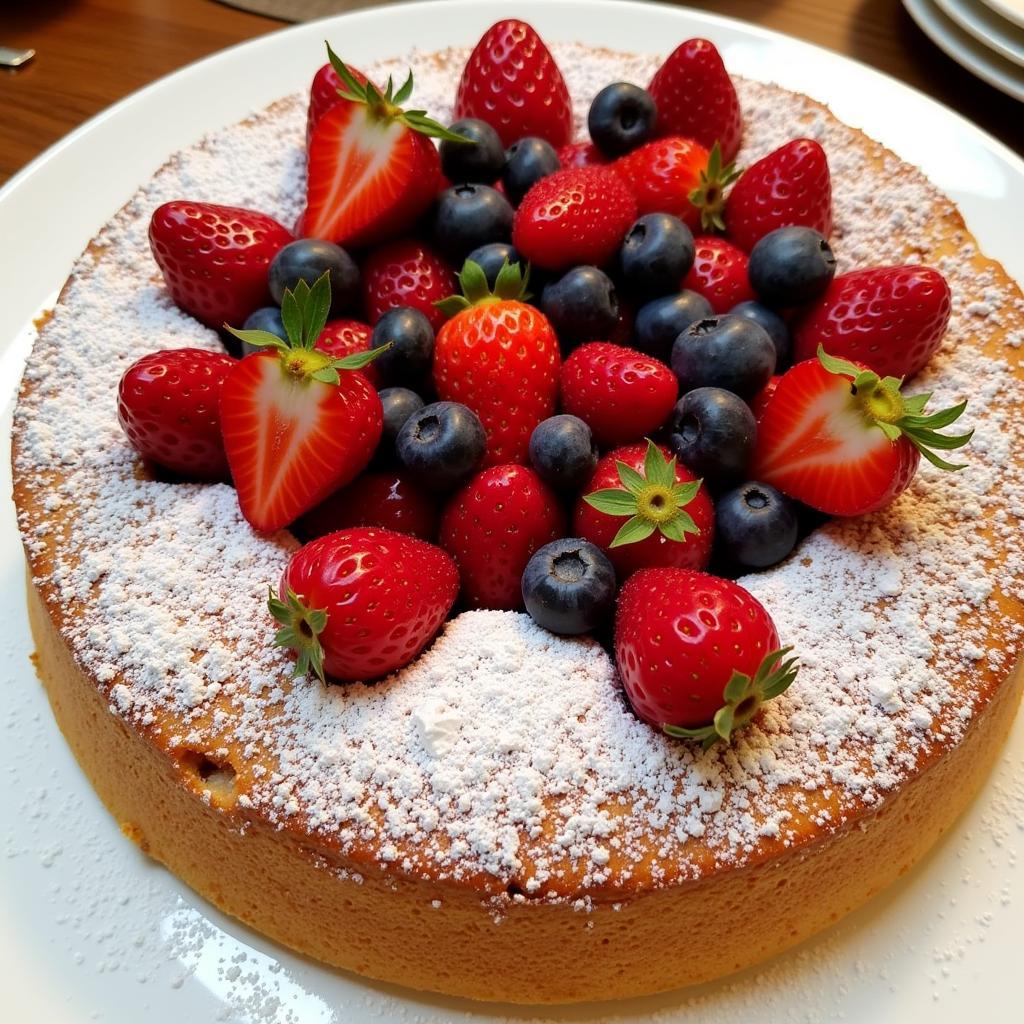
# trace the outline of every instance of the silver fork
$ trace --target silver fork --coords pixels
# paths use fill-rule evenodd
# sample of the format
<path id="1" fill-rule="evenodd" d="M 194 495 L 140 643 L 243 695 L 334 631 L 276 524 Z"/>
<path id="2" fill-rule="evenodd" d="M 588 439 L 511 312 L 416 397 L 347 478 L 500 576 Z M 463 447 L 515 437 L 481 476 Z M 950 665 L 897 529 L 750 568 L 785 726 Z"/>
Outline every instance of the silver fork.
<path id="1" fill-rule="evenodd" d="M 0 46 L 0 67 L 15 68 L 19 67 L 31 61 L 35 54 L 35 49 L 16 49 Z"/>

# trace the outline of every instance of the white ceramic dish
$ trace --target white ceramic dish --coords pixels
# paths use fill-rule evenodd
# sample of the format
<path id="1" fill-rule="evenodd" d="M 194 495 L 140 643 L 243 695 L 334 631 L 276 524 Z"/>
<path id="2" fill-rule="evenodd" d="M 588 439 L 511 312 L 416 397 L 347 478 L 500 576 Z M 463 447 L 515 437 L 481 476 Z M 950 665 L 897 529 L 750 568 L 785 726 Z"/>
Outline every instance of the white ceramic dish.
<path id="1" fill-rule="evenodd" d="M 969 34 L 980 41 L 991 50 L 1019 66 L 1024 68 L 1024 29 L 1011 23 L 977 0 L 935 0 L 936 4 L 951 20 L 955 22 Z"/>
<path id="2" fill-rule="evenodd" d="M 1004 18 L 1024 28 L 1024 0 L 980 0 L 983 4 Z"/>
<path id="3" fill-rule="evenodd" d="M 959 64 L 989 84 L 1018 100 L 1024 102 L 1024 69 L 992 50 L 983 42 L 963 29 L 931 0 L 903 0 L 903 5 L 912 18 L 933 43 Z"/>
<path id="4" fill-rule="evenodd" d="M 959 1024 L 970 1014 L 995 1024 L 1016 1020 L 1019 1007 L 1013 989 L 1024 932 L 1024 879 L 1014 866 L 1024 835 L 1024 720 L 1019 721 L 994 777 L 952 835 L 907 879 L 829 933 L 757 971 L 695 991 L 620 1004 L 535 1012 L 428 997 L 334 973 L 286 952 L 215 911 L 123 840 L 64 746 L 28 662 L 31 645 L 22 603 L 23 563 L 10 502 L 0 507 L 0 568 L 9 609 L 0 626 L 0 692 L 2 696 L 0 766 L 7 784 L 0 791 L 0 978 L 4 993 L 0 1019 L 68 1024 L 99 1018 L 117 1024 L 230 1021 L 291 1024 L 401 1020 L 423 1024 L 507 1020 L 713 1021 L 758 1024 L 793 1021 L 903 1022 L 926 1011 L 931 1024 Z M 515 5 L 460 0 L 440 7 L 424 4 L 364 11 L 328 22 L 302 25 L 222 53 L 143 90 L 63 140 L 0 191 L 0 239 L 18 239 L 17 260 L 4 245 L 4 302 L 0 304 L 0 375 L 8 408 L 33 333 L 25 326 L 53 297 L 73 259 L 96 230 L 169 153 L 285 93 L 305 87 L 322 58 L 322 38 L 346 39 L 346 52 L 365 62 L 418 48 L 473 42 L 488 24 L 515 11 L 548 37 L 655 53 L 698 33 L 716 40 L 731 70 L 812 94 L 922 168 L 958 203 L 986 251 L 1024 280 L 1024 256 L 1011 212 L 1024 209 L 1024 162 L 965 120 L 893 80 L 831 53 L 744 24 L 676 8 L 574 0 L 518 0 Z M 0 461 L 0 489 L 9 494 L 9 467 Z"/>

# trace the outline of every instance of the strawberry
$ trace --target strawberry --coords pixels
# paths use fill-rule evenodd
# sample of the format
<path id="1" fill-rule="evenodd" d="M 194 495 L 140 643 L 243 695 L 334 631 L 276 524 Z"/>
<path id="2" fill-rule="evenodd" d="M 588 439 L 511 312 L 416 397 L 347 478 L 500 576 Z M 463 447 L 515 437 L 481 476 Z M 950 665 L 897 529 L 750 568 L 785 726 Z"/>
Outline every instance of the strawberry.
<path id="1" fill-rule="evenodd" d="M 747 254 L 725 239 L 715 236 L 700 236 L 695 239 L 695 262 L 683 282 L 683 287 L 699 293 L 707 299 L 715 313 L 726 313 L 739 303 L 756 298 L 750 285 L 747 272 L 748 261 Z"/>
<path id="2" fill-rule="evenodd" d="M 601 446 L 615 446 L 638 440 L 655 431 L 667 421 L 678 396 L 678 382 L 671 370 L 657 359 L 628 348 L 602 342 L 592 342 L 576 348 L 561 367 L 560 386 L 563 411 L 584 420 L 592 430 L 595 439 Z"/>
<path id="3" fill-rule="evenodd" d="M 668 456 L 667 450 L 648 441 L 616 449 L 600 460 L 587 488 L 591 492 L 579 499 L 574 511 L 573 534 L 605 549 L 621 580 L 642 567 L 667 566 L 702 569 L 709 563 L 714 531 L 714 509 L 706 490 L 687 468 Z"/>
<path id="4" fill-rule="evenodd" d="M 417 309 L 428 317 L 436 333 L 447 318 L 436 303 L 457 291 L 456 275 L 446 262 L 432 250 L 418 241 L 396 241 L 373 251 L 362 267 L 362 281 L 366 316 L 374 325 L 387 310 L 397 307 L 409 307 Z"/>
<path id="5" fill-rule="evenodd" d="M 292 555 L 283 573 L 276 598 L 272 593 L 267 607 L 281 627 L 275 638 L 275 645 L 293 649 L 297 653 L 296 676 L 312 672 L 324 682 L 326 675 L 341 680 L 366 680 L 380 677 L 407 665 L 427 646 L 445 619 L 458 593 L 458 573 L 451 556 L 432 544 L 385 529 L 355 528 L 332 533 L 306 544 Z"/>
<path id="6" fill-rule="evenodd" d="M 748 253 L 760 238 L 777 228 L 794 225 L 811 227 L 828 239 L 832 230 L 832 194 L 829 168 L 825 152 L 815 140 L 800 138 L 783 145 L 747 168 L 735 183 L 726 201 L 724 217 L 730 239 Z"/>
<path id="7" fill-rule="evenodd" d="M 335 319 L 326 323 L 315 344 L 315 349 L 325 353 L 335 359 L 342 359 L 354 354 L 367 352 L 371 349 L 372 329 L 369 325 L 356 320 L 346 319 Z M 379 375 L 375 366 L 370 362 L 361 371 L 375 388 L 380 384 Z"/>
<path id="8" fill-rule="evenodd" d="M 680 568 L 656 568 L 639 571 L 626 582 L 619 595 L 614 634 L 615 658 L 624 689 L 638 717 L 671 736 L 702 741 L 705 750 L 720 740 L 729 741 L 735 731 L 750 723 L 765 701 L 775 698 L 789 687 L 799 671 L 795 658 L 788 657 L 791 648 L 780 648 L 776 626 L 766 609 L 753 595 L 732 581 Z"/>
<path id="9" fill-rule="evenodd" d="M 469 607 L 514 610 L 523 607 L 521 583 L 526 564 L 537 548 L 564 535 L 565 516 L 556 496 L 532 469 L 519 465 L 497 465 L 482 471 L 451 499 L 441 516 L 440 545 L 454 557 L 459 567 L 462 584 L 462 599 Z"/>
<path id="10" fill-rule="evenodd" d="M 144 457 L 184 477 L 200 480 L 220 480 L 228 477 L 228 467 L 221 438 L 219 402 L 224 379 L 235 365 L 235 360 L 226 355 L 193 348 L 184 348 L 154 352 L 140 358 L 127 369 L 121 378 L 118 390 L 118 418 L 132 446 Z"/>
<path id="11" fill-rule="evenodd" d="M 578 264 L 605 265 L 612 259 L 637 214 L 636 202 L 624 180 L 609 167 L 592 166 L 562 169 L 539 180 L 527 192 L 516 211 L 513 223 L 513 244 L 520 256 L 547 270 L 562 270 Z"/>
<path id="12" fill-rule="evenodd" d="M 794 359 L 811 359 L 821 344 L 831 355 L 867 364 L 880 375 L 906 378 L 921 370 L 941 344 L 950 318 L 951 302 L 948 284 L 939 272 L 927 266 L 909 265 L 861 269 L 836 277 L 822 297 L 804 313 L 794 328 Z"/>
<path id="13" fill-rule="evenodd" d="M 307 203 L 300 224 L 301 234 L 347 245 L 372 244 L 400 234 L 412 226 L 433 201 L 440 169 L 439 155 L 430 137 L 465 141 L 419 111 L 404 111 L 401 107 L 413 90 L 411 73 L 396 94 L 390 79 L 383 94 L 370 82 L 360 83 L 328 46 L 331 63 L 344 87 L 338 102 L 320 116 L 309 140 L 308 155 Z"/>
<path id="14" fill-rule="evenodd" d="M 313 79 L 310 92 L 310 100 L 307 116 L 307 147 L 312 136 L 313 131 L 321 116 L 341 100 L 340 93 L 346 88 L 332 65 L 328 62 L 318 70 Z M 365 84 L 367 80 L 366 76 L 354 67 L 348 66 L 350 73 L 361 84 Z"/>
<path id="15" fill-rule="evenodd" d="M 724 161 L 732 161 L 739 151 L 743 127 L 739 102 L 734 86 L 714 45 L 706 39 L 695 38 L 684 42 L 673 51 L 654 75 L 648 88 L 657 105 L 657 128 L 660 134 L 685 136 L 694 139 L 709 149 L 718 141 Z"/>
<path id="16" fill-rule="evenodd" d="M 241 324 L 255 309 L 272 304 L 268 283 L 268 267 L 277 252 L 295 239 L 284 226 L 265 214 L 247 209 L 176 199 L 154 210 L 149 227 L 150 246 L 171 297 L 179 307 L 207 326 L 216 329 L 226 324 Z"/>
<path id="17" fill-rule="evenodd" d="M 433 499 L 402 473 L 390 470 L 364 473 L 350 484 L 330 496 L 304 515 L 296 525 L 296 533 L 312 538 L 345 528 L 357 526 L 375 526 L 430 541 L 436 536 L 439 511 Z"/>
<path id="18" fill-rule="evenodd" d="M 558 149 L 557 154 L 562 168 L 579 167 L 607 164 L 607 160 L 589 140 L 570 142 Z"/>
<path id="19" fill-rule="evenodd" d="M 484 33 L 469 57 L 458 86 L 454 108 L 454 118 L 478 118 L 492 125 L 506 147 L 526 136 L 539 136 L 557 148 L 569 142 L 572 136 L 573 118 L 570 97 L 564 80 L 551 54 L 535 30 L 523 21 L 508 19 L 496 23 Z"/>
<path id="20" fill-rule="evenodd" d="M 357 353 L 339 361 L 313 347 L 325 323 L 330 303 L 329 276 L 325 273 L 311 288 L 303 281 L 283 295 L 282 316 L 289 340 L 261 331 L 231 331 L 243 341 L 269 349 L 251 354 L 236 364 L 223 384 L 220 407 L 223 438 L 242 513 L 255 530 L 270 531 L 282 528 L 358 475 L 372 457 L 382 430 L 382 407 L 376 392 L 363 373 L 349 372 L 366 366 L 380 351 Z"/>
<path id="21" fill-rule="evenodd" d="M 439 399 L 467 405 L 479 418 L 487 435 L 486 465 L 527 462 L 530 437 L 535 426 L 556 411 L 560 355 L 557 337 L 546 317 L 538 309 L 522 301 L 525 285 L 518 264 L 505 265 L 497 276 L 492 293 L 482 268 L 468 260 L 459 277 L 464 295 L 448 298 L 441 306 L 451 317 L 437 334 L 432 372 Z"/>
<path id="22" fill-rule="evenodd" d="M 731 164 L 723 167 L 717 143 L 710 151 L 692 139 L 676 136 L 669 136 L 651 141 L 616 160 L 612 166 L 628 184 L 636 200 L 639 215 L 658 212 L 671 214 L 682 220 L 693 230 L 723 228 L 724 189 L 739 175 Z"/>
<path id="23" fill-rule="evenodd" d="M 942 460 L 932 449 L 947 450 L 963 447 L 972 434 L 944 435 L 937 430 L 953 423 L 963 412 L 967 402 L 928 416 L 923 412 L 930 395 L 903 396 L 898 378 L 879 376 L 861 365 L 831 357 L 820 348 L 818 358 L 799 363 L 782 376 L 760 416 L 751 477 L 830 515 L 851 516 L 878 510 L 890 504 L 910 483 L 922 455 L 940 469 L 953 470 L 965 468 Z"/>
<path id="24" fill-rule="evenodd" d="M 781 375 L 773 375 L 765 386 L 751 398 L 748 404 L 755 417 L 759 419 L 769 402 L 777 387 L 778 383 L 781 379 Z"/>

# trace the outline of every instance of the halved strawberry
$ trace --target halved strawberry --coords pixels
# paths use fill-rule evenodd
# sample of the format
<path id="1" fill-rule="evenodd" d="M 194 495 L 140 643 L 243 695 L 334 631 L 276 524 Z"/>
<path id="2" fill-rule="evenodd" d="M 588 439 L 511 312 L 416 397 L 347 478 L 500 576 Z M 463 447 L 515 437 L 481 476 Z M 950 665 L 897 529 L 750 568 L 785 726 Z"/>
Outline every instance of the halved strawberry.
<path id="1" fill-rule="evenodd" d="M 947 435 L 937 432 L 960 418 L 967 402 L 927 415 L 923 412 L 930 395 L 902 396 L 898 377 L 881 378 L 865 366 L 830 357 L 819 347 L 818 358 L 799 363 L 782 376 L 759 417 L 757 441 L 751 477 L 774 487 L 814 508 L 831 515 L 850 516 L 875 511 L 888 505 L 908 487 L 922 456 L 938 468 L 951 471 L 965 468 L 942 460 L 933 449 L 952 450 L 964 446 L 973 434 Z"/>
<path id="2" fill-rule="evenodd" d="M 285 291 L 281 313 L 289 341 L 263 331 L 231 331 L 250 345 L 269 347 L 241 360 L 224 381 L 220 403 L 221 426 L 225 449 L 243 515 L 256 530 L 271 531 L 284 527 L 359 474 L 374 454 L 382 429 L 382 407 L 376 392 L 363 373 L 347 372 L 365 367 L 381 350 L 354 354 L 340 360 L 313 348 L 326 322 L 330 301 L 329 277 L 326 272 L 311 289 L 301 280 L 294 291 Z"/>
<path id="3" fill-rule="evenodd" d="M 342 99 L 341 94 L 345 86 L 331 64 L 328 63 L 319 68 L 312 81 L 310 92 L 310 100 L 307 115 L 307 146 L 317 123 L 322 116 Z M 366 76 L 360 71 L 349 65 L 348 69 L 356 80 L 362 84 L 366 82 Z"/>

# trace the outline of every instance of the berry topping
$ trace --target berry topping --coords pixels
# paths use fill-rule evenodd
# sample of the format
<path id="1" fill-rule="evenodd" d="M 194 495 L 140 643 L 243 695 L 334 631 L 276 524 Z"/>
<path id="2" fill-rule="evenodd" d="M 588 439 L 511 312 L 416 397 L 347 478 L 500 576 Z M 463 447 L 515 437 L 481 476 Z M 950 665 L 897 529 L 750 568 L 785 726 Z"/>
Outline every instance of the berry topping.
<path id="1" fill-rule="evenodd" d="M 356 263 L 346 251 L 333 243 L 315 238 L 303 238 L 284 246 L 276 255 L 270 265 L 268 278 L 270 290 L 275 302 L 281 303 L 286 290 L 294 290 L 300 280 L 311 286 L 325 273 L 329 274 L 331 290 L 331 302 L 330 317 L 339 317 L 356 309 L 360 299 L 360 275 Z"/>
<path id="2" fill-rule="evenodd" d="M 517 252 L 511 244 L 502 242 L 495 242 L 477 247 L 467 256 L 467 260 L 477 264 L 483 271 L 488 283 L 488 287 L 493 290 L 496 284 L 498 275 L 505 264 L 518 264 L 522 262 Z M 445 299 L 458 289 L 454 283 L 452 289 L 446 294 Z M 535 285 L 535 276 L 531 271 L 530 278 L 530 284 Z"/>
<path id="3" fill-rule="evenodd" d="M 383 427 L 378 451 L 387 460 L 395 455 L 395 446 L 399 432 L 412 415 L 424 408 L 425 403 L 421 396 L 412 390 L 402 387 L 388 387 L 378 391 L 382 407 Z"/>
<path id="4" fill-rule="evenodd" d="M 615 568 L 601 549 L 580 538 L 564 538 L 545 545 L 535 552 L 527 564 L 522 579 L 522 595 L 527 611 L 538 624 L 556 634 L 577 635 L 595 630 L 610 617 L 614 604 L 616 589 Z"/>
<path id="5" fill-rule="evenodd" d="M 576 493 L 592 478 L 597 465 L 598 451 L 591 429 L 582 419 L 572 415 L 561 414 L 542 421 L 531 434 L 529 449 L 530 462 L 537 473 L 547 484 L 564 493 Z"/>
<path id="6" fill-rule="evenodd" d="M 748 278 L 748 257 L 743 251 L 725 239 L 713 236 L 695 237 L 695 258 L 693 266 L 683 282 L 684 287 L 697 292 L 707 299 L 715 313 L 723 313 L 741 302 L 754 299 L 755 295 Z"/>
<path id="7" fill-rule="evenodd" d="M 275 305 L 261 307 L 252 312 L 242 324 L 242 329 L 246 331 L 255 330 L 262 331 L 276 335 L 282 340 L 286 340 L 287 336 L 281 316 L 280 308 Z M 244 343 L 240 343 L 241 353 L 246 355 L 259 349 Z M 238 342 L 232 336 L 231 341 Z"/>
<path id="8" fill-rule="evenodd" d="M 749 482 L 722 495 L 716 503 L 716 549 L 730 565 L 742 570 L 763 569 L 774 565 L 786 558 L 795 546 L 798 536 L 799 522 L 796 504 L 771 486 L 755 482 Z"/>
<path id="9" fill-rule="evenodd" d="M 776 371 L 780 372 L 789 367 L 792 343 L 789 329 L 785 322 L 777 313 L 761 303 L 754 300 L 748 300 L 738 304 L 727 312 L 732 316 L 741 316 L 758 324 L 767 332 L 776 350 Z"/>
<path id="10" fill-rule="evenodd" d="M 479 184 L 458 184 L 447 189 L 438 196 L 433 216 L 432 237 L 437 247 L 452 263 L 459 264 L 477 247 L 496 242 L 507 242 L 511 241 L 514 211 L 507 198 L 491 186 Z"/>
<path id="11" fill-rule="evenodd" d="M 763 303 L 775 309 L 802 305 L 820 297 L 828 287 L 835 274 L 836 260 L 828 242 L 820 233 L 810 228 L 794 226 L 775 229 L 760 239 L 751 250 L 748 267 L 749 283 Z"/>
<path id="12" fill-rule="evenodd" d="M 375 364 L 381 378 L 390 384 L 416 384 L 428 374 L 432 366 L 435 340 L 434 331 L 427 316 L 417 309 L 407 307 L 390 309 L 382 315 L 373 328 L 371 346 L 373 350 L 384 349 Z"/>
<path id="13" fill-rule="evenodd" d="M 565 352 L 582 342 L 609 337 L 616 327 L 619 316 L 619 306 L 613 282 L 604 272 L 593 266 L 580 265 L 572 268 L 559 278 L 546 285 L 542 293 L 540 306 L 554 328 Z"/>
<path id="14" fill-rule="evenodd" d="M 607 86 L 598 92 L 591 104 L 588 115 L 588 128 L 591 139 L 600 152 L 610 158 L 621 156 L 648 141 L 653 135 L 657 114 L 655 102 L 647 90 L 628 83 L 619 82 Z"/>
<path id="15" fill-rule="evenodd" d="M 756 435 L 756 422 L 752 412 L 745 402 L 732 392 L 712 387 L 700 387 L 685 394 L 676 405 L 672 416 L 670 446 L 681 462 L 694 473 L 703 477 L 709 486 L 715 488 L 736 483 L 745 476 L 755 449 Z"/>
<path id="16" fill-rule="evenodd" d="M 535 137 L 527 137 L 518 140 L 508 147 L 505 156 L 506 161 L 502 179 L 506 194 L 513 205 L 518 206 L 524 196 L 536 182 L 560 169 L 561 165 L 557 152 L 552 145 L 543 139 Z"/>
<path id="17" fill-rule="evenodd" d="M 649 301 L 637 311 L 634 323 L 633 346 L 667 364 L 670 360 L 673 346 L 679 335 L 693 324 L 713 316 L 711 305 L 702 295 L 688 289 Z"/>
<path id="18" fill-rule="evenodd" d="M 721 388 L 748 400 L 762 389 L 774 373 L 776 358 L 775 348 L 765 330 L 751 319 L 726 315 L 698 321 L 679 335 L 672 349 L 671 364 L 683 392 L 702 387 Z"/>
<path id="19" fill-rule="evenodd" d="M 376 323 L 388 309 L 398 307 L 413 307 L 425 314 L 436 332 L 445 321 L 445 314 L 436 306 L 437 302 L 452 294 L 456 287 L 455 273 L 439 255 L 418 241 L 398 241 L 382 247 L 372 252 L 363 265 L 363 299 L 367 317 L 371 323 Z"/>
<path id="20" fill-rule="evenodd" d="M 484 458 L 487 437 L 477 415 L 465 406 L 454 402 L 439 402 L 425 406 L 409 415 L 397 435 L 395 446 L 399 461 L 419 483 L 433 491 L 448 491 L 462 483 L 478 469 Z"/>
<path id="21" fill-rule="evenodd" d="M 447 139 L 441 141 L 439 151 L 442 173 L 453 183 L 477 183 L 490 185 L 500 177 L 505 163 L 505 154 L 503 144 L 496 131 L 485 121 L 475 118 L 463 118 L 450 125 L 449 131 L 470 142 L 457 142 Z"/>
<path id="22" fill-rule="evenodd" d="M 628 231 L 620 249 L 618 261 L 621 280 L 631 294 L 642 299 L 650 299 L 678 292 L 680 284 L 693 264 L 695 253 L 693 236 L 689 228 L 676 217 L 665 213 L 648 213 L 638 219 Z"/>

